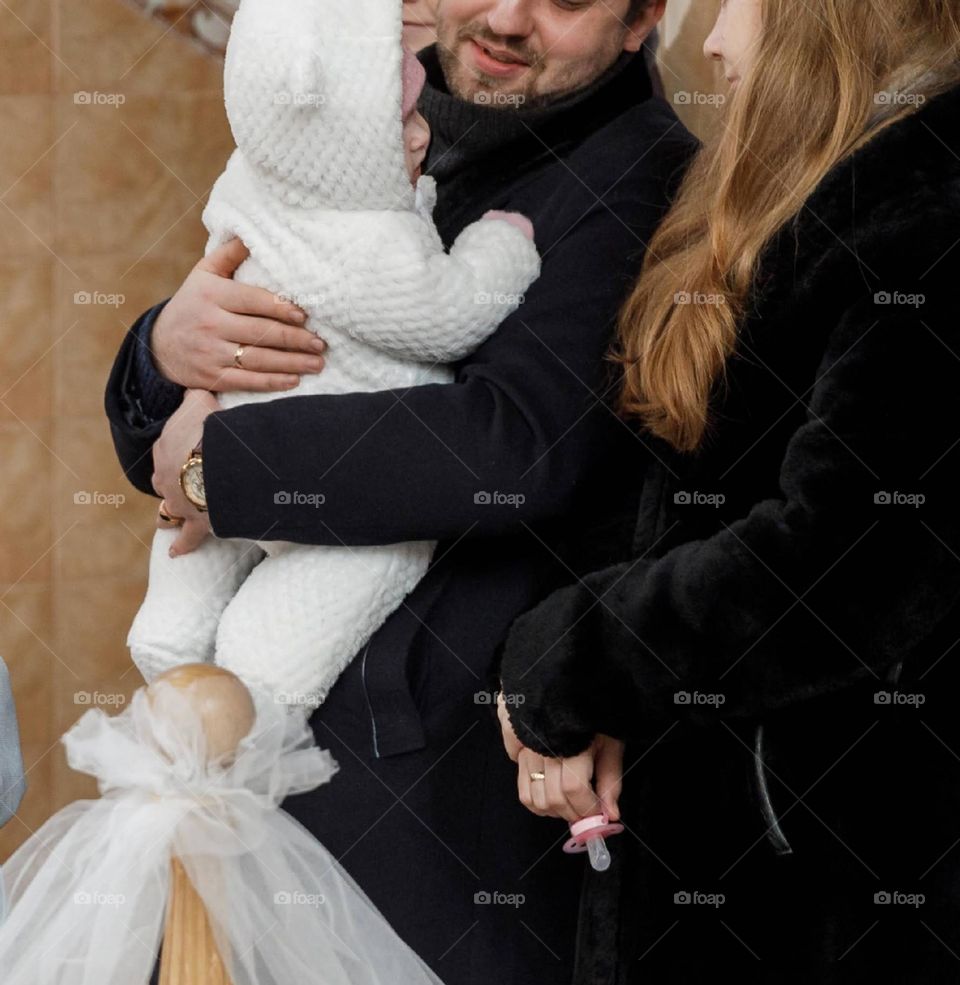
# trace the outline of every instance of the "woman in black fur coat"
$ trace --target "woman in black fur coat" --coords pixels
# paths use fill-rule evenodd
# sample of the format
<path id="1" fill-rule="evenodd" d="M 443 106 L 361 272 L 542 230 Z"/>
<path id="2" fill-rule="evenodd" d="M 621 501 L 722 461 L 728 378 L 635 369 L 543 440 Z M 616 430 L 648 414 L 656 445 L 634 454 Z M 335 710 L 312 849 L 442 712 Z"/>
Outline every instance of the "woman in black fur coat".
<path id="1" fill-rule="evenodd" d="M 650 456 L 636 515 L 607 546 L 608 566 L 551 595 L 514 624 L 502 653 L 500 716 L 523 802 L 537 813 L 571 819 L 603 806 L 628 829 L 609 841 L 614 863 L 606 873 L 585 872 L 576 985 L 693 983 L 729 972 L 741 983 L 960 983 L 960 278 L 960 0 L 728 0 L 705 50 L 723 61 L 733 89 L 716 142 L 702 150 L 648 252 L 640 280 L 622 316 L 616 359 L 625 371 L 619 411 L 638 423 L 638 454 Z"/>

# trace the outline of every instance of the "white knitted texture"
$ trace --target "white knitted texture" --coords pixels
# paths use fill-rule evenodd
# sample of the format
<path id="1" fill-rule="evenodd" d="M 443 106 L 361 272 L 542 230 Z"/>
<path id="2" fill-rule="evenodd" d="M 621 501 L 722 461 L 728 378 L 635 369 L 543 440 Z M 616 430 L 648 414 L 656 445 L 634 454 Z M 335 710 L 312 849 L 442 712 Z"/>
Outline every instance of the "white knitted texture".
<path id="1" fill-rule="evenodd" d="M 404 166 L 401 119 L 401 0 L 244 0 L 234 23 L 225 69 L 226 105 L 237 148 L 213 190 L 203 218 L 210 233 L 207 252 L 239 235 L 251 251 L 234 279 L 290 298 L 308 312 L 307 327 L 329 342 L 324 372 L 303 376 L 299 387 L 281 394 L 221 393 L 222 408 L 304 394 L 337 394 L 453 382 L 453 372 L 443 364 L 467 356 L 517 308 L 541 269 L 537 249 L 518 228 L 502 220 L 482 220 L 465 229 L 447 255 L 431 218 L 437 192 L 432 178 L 422 178 L 415 193 Z M 426 572 L 435 546 L 433 541 L 368 547 L 324 547 L 210 538 L 194 553 L 172 560 L 167 554 L 177 532 L 158 529 L 152 546 L 148 593 L 126 640 L 147 681 L 176 663 L 213 660 L 295 708 L 321 703 L 340 673 Z M 363 469 L 363 447 L 332 468 Z M 319 474 L 316 489 L 289 492 L 324 497 Z"/>

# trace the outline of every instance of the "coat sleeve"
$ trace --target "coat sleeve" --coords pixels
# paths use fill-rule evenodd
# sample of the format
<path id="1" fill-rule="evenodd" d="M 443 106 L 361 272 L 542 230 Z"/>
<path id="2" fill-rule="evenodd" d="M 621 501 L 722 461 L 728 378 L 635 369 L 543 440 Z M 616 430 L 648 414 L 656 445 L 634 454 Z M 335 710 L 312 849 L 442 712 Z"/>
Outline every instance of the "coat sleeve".
<path id="1" fill-rule="evenodd" d="M 448 254 L 442 250 L 425 254 L 422 237 L 404 225 L 409 222 L 423 223 L 422 217 L 403 214 L 394 219 L 400 226 L 395 237 L 359 244 L 352 258 L 345 265 L 347 282 L 345 292 L 350 316 L 344 328 L 352 337 L 409 360 L 451 363 L 465 358 L 493 333 L 503 320 L 522 305 L 523 295 L 540 273 L 540 259 L 535 246 L 519 229 L 502 220 L 482 220 L 472 224 L 462 231 Z"/>
<path id="2" fill-rule="evenodd" d="M 525 533 L 525 525 L 562 518 L 624 442 L 625 428 L 609 408 L 610 370 L 605 362 L 618 308 L 638 271 L 643 249 L 666 204 L 659 178 L 648 187 L 601 203 L 594 195 L 573 229 L 565 222 L 522 308 L 505 320 L 495 333 L 456 369 L 456 382 L 368 393 L 291 396 L 213 413 L 206 421 L 203 440 L 205 482 L 212 526 L 217 536 L 331 545 L 360 545 Z"/>
<path id="3" fill-rule="evenodd" d="M 656 560 L 639 558 L 599 571 L 551 595 L 514 623 L 501 653 L 501 679 L 516 732 L 523 743 L 547 756 L 569 756 L 584 750 L 596 733 L 651 740 L 682 718 L 698 722 L 758 714 L 866 680 L 884 688 L 880 674 L 935 634 L 960 598 L 960 518 L 955 499 L 955 447 L 960 409 L 960 336 L 944 282 L 940 309 L 930 303 L 934 285 L 926 283 L 928 302 L 924 311 L 875 306 L 872 298 L 850 307 L 832 335 L 806 406 L 806 420 L 787 444 L 780 473 L 780 496 L 762 500 L 710 538 L 679 544 Z M 701 703 L 689 700 L 692 695 L 710 696 Z"/>
<path id="4" fill-rule="evenodd" d="M 149 346 L 150 336 L 154 323 L 167 302 L 165 301 L 148 310 L 134 324 L 125 337 L 110 373 L 105 392 L 105 407 L 117 456 L 128 479 L 134 487 L 148 495 L 157 496 L 152 486 L 153 463 L 152 448 L 169 417 L 181 404 L 186 388 L 163 378 L 156 368 Z"/>

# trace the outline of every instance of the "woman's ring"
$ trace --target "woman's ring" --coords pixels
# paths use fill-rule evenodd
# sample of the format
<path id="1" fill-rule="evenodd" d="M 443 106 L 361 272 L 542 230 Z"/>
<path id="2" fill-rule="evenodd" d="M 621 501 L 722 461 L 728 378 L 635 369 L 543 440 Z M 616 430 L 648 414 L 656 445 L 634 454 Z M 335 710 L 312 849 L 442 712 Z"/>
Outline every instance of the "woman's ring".
<path id="1" fill-rule="evenodd" d="M 540 771 L 530 771 L 530 777 L 531 781 L 544 781 L 546 777 L 544 772 Z"/>
<path id="2" fill-rule="evenodd" d="M 245 351 L 246 346 L 242 344 L 237 347 L 234 357 L 234 366 L 238 368 L 243 368 L 242 363 L 242 358 Z"/>

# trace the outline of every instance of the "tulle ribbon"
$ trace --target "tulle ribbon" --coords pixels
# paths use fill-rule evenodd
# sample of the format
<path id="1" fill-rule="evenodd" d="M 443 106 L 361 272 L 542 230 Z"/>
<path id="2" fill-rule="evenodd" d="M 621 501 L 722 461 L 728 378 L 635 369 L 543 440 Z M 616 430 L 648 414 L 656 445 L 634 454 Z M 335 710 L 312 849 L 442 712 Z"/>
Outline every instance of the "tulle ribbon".
<path id="1" fill-rule="evenodd" d="M 75 802 L 50 819 L 0 870 L 8 894 L 8 913 L 0 927 L 0 977 L 4 985 L 143 985 L 149 981 L 160 946 L 173 854 L 179 857 L 206 907 L 221 955 L 234 985 L 286 985 L 298 981 L 321 981 L 328 985 L 441 985 L 440 981 L 400 939 L 361 890 L 316 839 L 278 806 L 287 795 L 308 791 L 330 780 L 338 768 L 327 751 L 319 749 L 305 721 L 264 696 L 255 696 L 256 722 L 230 761 L 209 763 L 203 726 L 185 696 L 169 684 L 157 681 L 151 690 L 139 689 L 126 710 L 112 718 L 99 709 L 88 710 L 63 737 L 70 767 L 97 778 L 101 799 Z"/>

